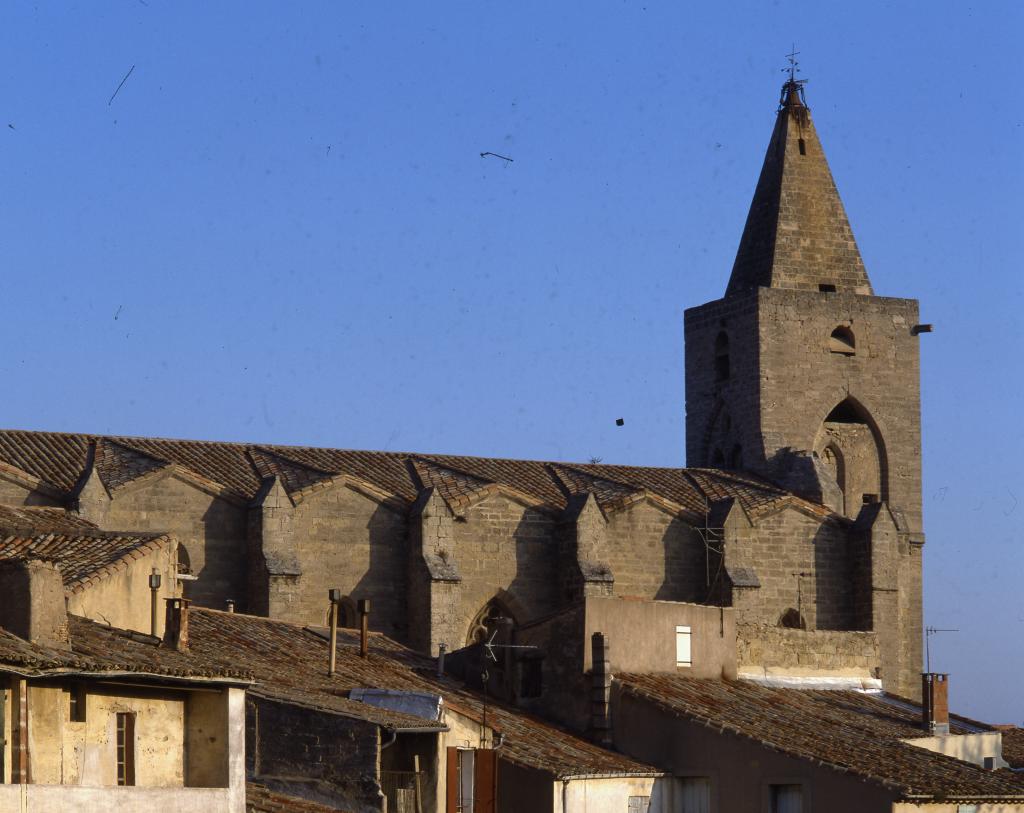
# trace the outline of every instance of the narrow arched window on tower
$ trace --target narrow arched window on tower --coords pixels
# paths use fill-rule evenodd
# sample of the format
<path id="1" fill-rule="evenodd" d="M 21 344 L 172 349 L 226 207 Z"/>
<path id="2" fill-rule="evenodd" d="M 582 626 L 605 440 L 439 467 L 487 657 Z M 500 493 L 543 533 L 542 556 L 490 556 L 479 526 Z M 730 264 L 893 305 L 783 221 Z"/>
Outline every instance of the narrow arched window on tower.
<path id="1" fill-rule="evenodd" d="M 733 446 L 728 459 L 728 468 L 735 470 L 742 469 L 743 465 L 742 448 L 739 444 Z"/>
<path id="2" fill-rule="evenodd" d="M 855 337 L 851 329 L 845 326 L 838 326 L 832 332 L 829 341 L 829 350 L 831 353 L 851 356 L 856 354 Z"/>
<path id="3" fill-rule="evenodd" d="M 729 340 L 727 335 L 724 331 L 719 333 L 715 341 L 715 375 L 716 381 L 724 381 L 729 379 L 730 373 Z"/>

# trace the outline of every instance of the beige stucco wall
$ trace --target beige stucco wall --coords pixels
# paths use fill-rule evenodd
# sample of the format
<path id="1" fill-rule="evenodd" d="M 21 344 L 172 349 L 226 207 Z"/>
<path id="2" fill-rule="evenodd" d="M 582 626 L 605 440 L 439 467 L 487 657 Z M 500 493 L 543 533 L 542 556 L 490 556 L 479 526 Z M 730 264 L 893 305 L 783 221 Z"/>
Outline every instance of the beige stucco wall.
<path id="1" fill-rule="evenodd" d="M 31 686 L 29 692 L 29 742 L 32 778 L 38 784 L 116 786 L 116 713 L 122 712 L 136 713 L 136 785 L 142 787 L 182 786 L 184 782 L 184 751 L 185 697 L 184 693 L 125 689 L 125 694 L 110 694 L 107 690 L 91 688 L 86 697 L 86 722 L 78 723 L 69 721 L 69 693 L 62 687 Z"/>
<path id="2" fill-rule="evenodd" d="M 1002 757 L 1002 733 L 997 731 L 969 734 L 962 734 L 906 739 L 904 742 L 927 750 L 946 755 L 984 767 L 984 758 L 989 757 L 996 757 L 996 767 L 1005 768 L 1010 766 Z"/>
<path id="3" fill-rule="evenodd" d="M 157 635 L 162 636 L 165 616 L 165 599 L 177 595 L 176 562 L 176 542 L 172 541 L 128 563 L 126 567 L 92 582 L 84 590 L 68 594 L 68 612 L 117 627 L 151 633 L 151 592 L 147 582 L 152 571 L 155 567 L 161 576 L 161 586 L 158 592 Z"/>
<path id="4" fill-rule="evenodd" d="M 589 643 L 594 632 L 603 632 L 608 638 L 612 672 L 647 672 L 678 673 L 693 677 L 736 677 L 736 636 L 733 609 L 666 601 L 651 601 L 606 597 L 587 597 L 585 604 L 584 639 L 586 643 L 582 672 L 592 669 L 592 649 Z M 676 661 L 676 626 L 689 626 L 691 630 L 691 667 L 678 667 Z"/>
<path id="5" fill-rule="evenodd" d="M 9 810 L 43 810 L 102 811 L 139 810 L 168 811 L 189 810 L 243 813 L 245 798 L 244 688 L 182 690 L 141 688 L 93 683 L 86 694 L 86 722 L 70 722 L 70 696 L 63 685 L 29 685 L 29 743 L 32 783 L 24 793 L 11 794 L 11 786 L 0 785 L 0 813 Z M 119 711 L 136 713 L 136 787 L 116 787 L 116 715 Z M 11 693 L 4 677 L 0 734 L 5 741 L 11 742 Z M 4 748 L 3 777 L 10 778 L 11 765 L 10 748 Z M 185 785 L 210 785 L 209 790 Z"/>
<path id="6" fill-rule="evenodd" d="M 897 802 L 893 807 L 892 813 L 963 813 L 963 808 L 957 804 L 931 805 L 916 805 L 909 802 Z M 994 804 L 977 804 L 973 809 L 975 813 L 1024 813 L 1024 803 L 1008 805 Z"/>
<path id="7" fill-rule="evenodd" d="M 622 813 L 627 810 L 630 796 L 650 797 L 649 813 L 676 813 L 681 810 L 681 800 L 677 800 L 674 792 L 674 784 L 672 778 L 611 777 L 607 778 L 579 779 L 553 783 L 553 813 Z"/>
<path id="8" fill-rule="evenodd" d="M 230 789 L 120 787 L 105 788 L 31 784 L 27 785 L 0 785 L 0 813 L 124 813 L 235 813 L 244 812 L 244 794 L 241 806 L 234 805 Z"/>

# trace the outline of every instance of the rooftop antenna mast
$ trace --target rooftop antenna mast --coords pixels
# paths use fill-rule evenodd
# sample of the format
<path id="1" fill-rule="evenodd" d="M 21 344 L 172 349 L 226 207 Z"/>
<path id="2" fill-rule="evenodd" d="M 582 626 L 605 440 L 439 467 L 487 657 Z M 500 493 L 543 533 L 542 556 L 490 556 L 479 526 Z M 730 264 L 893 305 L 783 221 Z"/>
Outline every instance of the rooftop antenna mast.
<path id="1" fill-rule="evenodd" d="M 925 630 L 926 636 L 926 671 L 931 674 L 930 659 L 930 637 L 934 634 L 938 633 L 959 632 L 959 629 L 943 629 L 927 626 Z"/>

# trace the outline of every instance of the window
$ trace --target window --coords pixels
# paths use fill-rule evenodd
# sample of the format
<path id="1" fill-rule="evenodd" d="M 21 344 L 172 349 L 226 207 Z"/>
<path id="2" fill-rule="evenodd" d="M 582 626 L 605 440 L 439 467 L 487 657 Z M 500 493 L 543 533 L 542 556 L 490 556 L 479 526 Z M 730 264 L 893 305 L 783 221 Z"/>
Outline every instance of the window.
<path id="1" fill-rule="evenodd" d="M 475 750 L 453 747 L 448 747 L 446 764 L 445 813 L 483 813 L 496 810 L 497 788 L 497 753 L 492 749 L 479 749 Z"/>
<path id="2" fill-rule="evenodd" d="M 728 463 L 728 468 L 735 470 L 742 469 L 743 465 L 742 447 L 738 444 L 735 444 L 730 452 Z"/>
<path id="3" fill-rule="evenodd" d="M 715 341 L 715 380 L 721 382 L 729 379 L 730 375 L 729 340 L 727 335 L 724 331 L 719 333 Z"/>
<path id="4" fill-rule="evenodd" d="M 792 629 L 806 629 L 806 623 L 801 614 L 796 608 L 789 608 L 781 615 L 778 624 L 780 627 Z"/>
<path id="5" fill-rule="evenodd" d="M 836 354 L 851 356 L 856 354 L 855 341 L 855 337 L 852 331 L 847 327 L 843 326 L 839 326 L 832 331 L 829 341 L 829 352 Z"/>
<path id="6" fill-rule="evenodd" d="M 460 813 L 473 813 L 474 807 L 475 751 L 459 749 L 458 754 L 458 798 L 456 810 Z"/>
<path id="7" fill-rule="evenodd" d="M 520 662 L 521 667 L 520 680 L 520 698 L 533 698 L 540 697 L 543 692 L 543 660 L 539 657 L 524 656 Z"/>
<path id="8" fill-rule="evenodd" d="M 802 813 L 803 793 L 802 786 L 798 784 L 779 784 L 770 786 L 770 813 Z"/>
<path id="9" fill-rule="evenodd" d="M 627 809 L 628 813 L 649 813 L 650 805 L 650 796 L 630 796 L 628 799 L 628 805 Z"/>
<path id="10" fill-rule="evenodd" d="M 806 155 L 806 141 L 802 138 L 798 138 L 798 148 L 800 156 Z"/>
<path id="11" fill-rule="evenodd" d="M 691 626 L 676 626 L 676 659 L 677 667 L 690 667 L 692 664 L 691 649 Z"/>
<path id="12" fill-rule="evenodd" d="M 711 786 L 710 779 L 706 777 L 686 777 L 680 779 L 681 799 L 681 813 L 710 813 L 711 807 Z"/>
<path id="13" fill-rule="evenodd" d="M 116 713 L 116 748 L 117 770 L 117 785 L 122 786 L 135 786 L 135 713 Z"/>
<path id="14" fill-rule="evenodd" d="M 819 285 L 819 292 L 823 292 L 830 293 L 836 292 L 837 288 L 834 284 L 827 284 L 823 283 Z"/>
<path id="15" fill-rule="evenodd" d="M 73 684 L 69 691 L 69 718 L 70 722 L 82 723 L 86 722 L 86 694 L 84 684 Z"/>

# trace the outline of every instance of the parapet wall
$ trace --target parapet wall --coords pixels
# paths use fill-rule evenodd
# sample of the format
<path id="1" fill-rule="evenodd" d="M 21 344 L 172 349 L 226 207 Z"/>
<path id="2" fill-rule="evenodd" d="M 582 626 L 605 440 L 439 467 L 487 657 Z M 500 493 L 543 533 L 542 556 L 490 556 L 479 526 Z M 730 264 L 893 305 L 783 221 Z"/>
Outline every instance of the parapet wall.
<path id="1" fill-rule="evenodd" d="M 873 632 L 793 629 L 759 624 L 737 625 L 737 661 L 741 675 L 756 672 L 773 675 L 837 677 L 841 676 L 878 678 L 880 668 L 880 654 L 877 634 Z"/>

